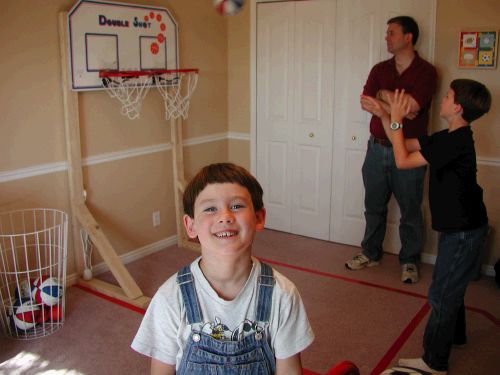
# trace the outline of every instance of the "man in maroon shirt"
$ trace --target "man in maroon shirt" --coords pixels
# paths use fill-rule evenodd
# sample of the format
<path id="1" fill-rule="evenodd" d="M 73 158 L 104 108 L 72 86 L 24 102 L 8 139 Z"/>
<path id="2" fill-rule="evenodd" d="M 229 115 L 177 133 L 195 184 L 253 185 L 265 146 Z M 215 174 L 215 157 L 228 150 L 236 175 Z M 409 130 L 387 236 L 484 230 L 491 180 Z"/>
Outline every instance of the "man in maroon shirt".
<path id="1" fill-rule="evenodd" d="M 355 256 L 345 264 L 348 269 L 356 270 L 378 265 L 383 253 L 382 244 L 385 236 L 387 215 L 387 206 L 392 193 L 396 197 L 401 212 L 399 231 L 402 245 L 399 255 L 399 261 L 402 267 L 402 281 L 406 283 L 414 283 L 418 281 L 418 268 L 423 239 L 423 221 L 421 208 L 425 167 L 408 170 L 398 170 L 395 164 L 392 146 L 385 134 L 380 118 L 373 114 L 370 123 L 370 138 L 362 171 L 365 193 L 365 215 L 366 223 L 365 234 L 361 245 L 363 249 L 361 253 Z M 390 59 L 376 64 L 371 70 L 363 91 L 363 95 L 375 97 L 389 113 L 388 98 L 393 96 L 396 89 L 404 89 L 410 100 L 411 112 L 404 120 L 402 125 L 405 138 L 414 138 L 426 134 L 432 97 L 436 90 L 437 73 L 434 67 L 419 56 L 414 47 L 419 35 L 418 25 L 413 18 L 406 16 L 398 16 L 390 19 L 387 23 L 386 39 L 388 51 L 394 56 Z M 369 111 L 362 103 L 362 109 Z"/>

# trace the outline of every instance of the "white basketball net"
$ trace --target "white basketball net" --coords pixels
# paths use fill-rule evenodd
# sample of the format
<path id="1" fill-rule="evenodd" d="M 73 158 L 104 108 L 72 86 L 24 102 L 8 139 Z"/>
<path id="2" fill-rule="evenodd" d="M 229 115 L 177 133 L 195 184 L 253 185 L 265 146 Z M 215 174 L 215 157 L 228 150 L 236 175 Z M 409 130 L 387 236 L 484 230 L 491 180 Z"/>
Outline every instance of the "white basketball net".
<path id="1" fill-rule="evenodd" d="M 132 120 L 138 118 L 140 114 L 142 102 L 149 90 L 150 86 L 150 77 L 145 75 L 141 76 L 131 77 L 109 77 L 103 78 L 103 84 L 110 97 L 118 99 L 122 103 L 121 113 Z"/>
<path id="2" fill-rule="evenodd" d="M 160 71 L 156 72 L 152 71 L 147 74 L 139 74 L 135 75 L 131 73 L 121 76 L 117 75 L 107 76 L 102 79 L 104 87 L 110 96 L 119 100 L 122 104 L 121 113 L 131 119 L 137 119 L 140 115 L 142 102 L 152 86 L 155 86 L 160 93 L 163 99 L 165 108 L 165 116 L 167 120 L 181 118 L 186 119 L 188 115 L 190 99 L 196 87 L 198 78 L 198 70 L 192 69 L 185 70 Z"/>
<path id="3" fill-rule="evenodd" d="M 187 71 L 183 72 L 175 72 L 162 74 L 158 76 L 155 76 L 155 84 L 164 101 L 165 109 L 165 116 L 167 120 L 172 119 L 176 119 L 180 117 L 184 119 L 188 118 L 188 114 L 190 99 L 197 85 L 198 75 L 198 71 Z"/>

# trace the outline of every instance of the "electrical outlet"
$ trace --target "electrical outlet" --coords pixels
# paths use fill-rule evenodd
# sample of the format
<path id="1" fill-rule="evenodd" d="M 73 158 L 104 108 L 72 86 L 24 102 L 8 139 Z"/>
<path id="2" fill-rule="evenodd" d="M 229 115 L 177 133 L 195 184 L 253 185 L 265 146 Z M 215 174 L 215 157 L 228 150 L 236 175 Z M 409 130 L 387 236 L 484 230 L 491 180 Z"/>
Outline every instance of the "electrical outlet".
<path id="1" fill-rule="evenodd" d="M 155 227 L 160 225 L 160 211 L 154 211 L 152 215 L 153 225 Z"/>

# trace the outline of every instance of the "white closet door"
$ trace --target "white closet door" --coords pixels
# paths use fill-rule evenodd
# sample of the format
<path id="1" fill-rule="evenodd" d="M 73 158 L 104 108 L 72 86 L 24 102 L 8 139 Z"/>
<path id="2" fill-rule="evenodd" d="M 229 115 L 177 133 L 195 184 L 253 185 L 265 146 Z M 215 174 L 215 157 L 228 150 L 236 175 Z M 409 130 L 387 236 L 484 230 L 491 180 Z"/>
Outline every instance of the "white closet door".
<path id="1" fill-rule="evenodd" d="M 257 8 L 257 177 L 263 185 L 265 203 L 268 212 L 267 227 L 321 239 L 328 239 L 330 226 L 332 137 L 333 129 L 333 79 L 335 2 L 330 0 L 316 0 L 303 2 L 260 3 Z"/>
<path id="2" fill-rule="evenodd" d="M 273 229 L 354 245 L 360 245 L 365 228 L 364 209 L 364 190 L 361 173 L 369 132 L 369 116 L 360 109 L 359 97 L 371 67 L 377 62 L 389 57 L 384 40 L 387 19 L 394 16 L 408 14 L 416 19 L 420 27 L 420 39 L 417 48 L 421 56 L 428 59 L 432 58 L 436 0 L 313 0 L 309 1 L 257 3 L 256 142 L 256 174 L 264 189 L 264 199 L 268 212 L 267 227 Z M 393 198 L 390 203 L 385 251 L 398 252 L 400 245 L 398 233 L 399 210 Z"/>
<path id="3" fill-rule="evenodd" d="M 300 1 L 295 3 L 295 74 L 294 135 L 294 146 L 292 176 L 292 232 L 298 234 L 321 239 L 328 240 L 330 225 L 332 138 L 333 134 L 334 40 L 335 2 L 330 0 Z"/>
<path id="4" fill-rule="evenodd" d="M 257 122 L 257 162 L 256 167 L 257 177 L 264 190 L 264 203 L 267 210 L 266 227 L 287 232 L 291 231 L 292 174 L 293 142 L 294 137 L 293 132 L 294 74 L 294 2 L 279 2 L 275 3 L 258 4 L 257 9 Z"/>
<path id="5" fill-rule="evenodd" d="M 335 127 L 333 161 L 333 195 L 331 233 L 331 241 L 350 244 L 359 246 L 363 236 L 365 227 L 364 210 L 364 189 L 361 172 L 361 168 L 365 157 L 367 141 L 369 137 L 369 115 L 360 108 L 359 98 L 370 69 L 380 58 L 380 46 L 384 36 L 381 31 L 377 14 L 379 5 L 377 1 L 353 0 L 346 1 L 341 0 L 337 1 L 337 37 L 335 103 Z"/>

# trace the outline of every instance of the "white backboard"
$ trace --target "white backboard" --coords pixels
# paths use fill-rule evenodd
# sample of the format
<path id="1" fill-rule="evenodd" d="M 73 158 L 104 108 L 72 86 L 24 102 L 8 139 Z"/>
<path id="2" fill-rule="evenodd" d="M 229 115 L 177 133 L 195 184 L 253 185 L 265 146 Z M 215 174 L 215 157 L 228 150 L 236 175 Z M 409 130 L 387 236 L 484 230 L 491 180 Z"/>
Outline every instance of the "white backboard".
<path id="1" fill-rule="evenodd" d="M 168 10 L 164 8 L 122 3 L 86 0 L 80 0 L 71 10 L 68 14 L 70 80 L 72 89 L 77 91 L 102 89 L 104 87 L 98 73 L 102 70 L 122 70 L 178 69 L 178 35 L 177 24 Z"/>

